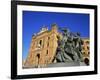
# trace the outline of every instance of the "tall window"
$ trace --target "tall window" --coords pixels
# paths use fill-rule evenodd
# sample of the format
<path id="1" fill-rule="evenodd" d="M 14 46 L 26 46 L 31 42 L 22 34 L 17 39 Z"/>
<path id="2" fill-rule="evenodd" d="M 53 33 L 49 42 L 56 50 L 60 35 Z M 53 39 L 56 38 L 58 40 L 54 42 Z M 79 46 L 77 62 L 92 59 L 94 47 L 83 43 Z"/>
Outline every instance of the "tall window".
<path id="1" fill-rule="evenodd" d="M 88 56 L 90 53 L 91 52 L 88 52 Z"/>
<path id="2" fill-rule="evenodd" d="M 42 44 L 42 40 L 39 40 L 37 44 L 37 47 L 40 48 L 41 48 Z"/>
<path id="3" fill-rule="evenodd" d="M 47 49 L 46 55 L 48 55 L 48 51 Z"/>
<path id="4" fill-rule="evenodd" d="M 49 42 L 50 38 L 49 36 L 48 39 L 47 48 L 49 46 Z"/>
<path id="5" fill-rule="evenodd" d="M 48 37 L 48 41 L 50 38 L 51 37 Z"/>
<path id="6" fill-rule="evenodd" d="M 39 64 L 40 54 L 38 54 L 36 55 L 37 59 L 37 63 Z"/>
<path id="7" fill-rule="evenodd" d="M 42 44 L 42 40 L 39 41 L 40 47 Z"/>
<path id="8" fill-rule="evenodd" d="M 47 47 L 49 47 L 49 42 L 48 40 Z"/>

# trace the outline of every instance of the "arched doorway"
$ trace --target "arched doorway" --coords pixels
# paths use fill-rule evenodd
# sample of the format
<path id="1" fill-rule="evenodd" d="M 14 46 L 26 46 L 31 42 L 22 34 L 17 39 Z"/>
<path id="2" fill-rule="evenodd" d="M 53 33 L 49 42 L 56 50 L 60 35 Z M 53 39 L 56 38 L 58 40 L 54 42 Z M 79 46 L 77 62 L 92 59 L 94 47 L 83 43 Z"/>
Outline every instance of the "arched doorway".
<path id="1" fill-rule="evenodd" d="M 84 61 L 86 65 L 89 65 L 89 59 L 87 58 L 85 58 Z"/>
<path id="2" fill-rule="evenodd" d="M 40 63 L 40 54 L 37 54 L 36 57 L 36 67 L 38 67 Z"/>

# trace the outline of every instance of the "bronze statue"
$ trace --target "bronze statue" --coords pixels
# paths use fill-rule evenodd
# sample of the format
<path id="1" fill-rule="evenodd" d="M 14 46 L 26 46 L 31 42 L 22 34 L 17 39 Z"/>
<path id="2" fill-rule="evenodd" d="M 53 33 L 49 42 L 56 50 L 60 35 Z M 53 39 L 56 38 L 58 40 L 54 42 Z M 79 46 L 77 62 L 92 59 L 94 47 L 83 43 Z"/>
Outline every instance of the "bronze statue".
<path id="1" fill-rule="evenodd" d="M 64 28 L 60 28 L 60 29 L 62 33 L 62 40 L 59 40 L 58 38 L 58 45 L 56 53 L 56 56 L 55 57 L 57 62 L 63 62 L 74 61 L 78 61 L 79 62 L 83 60 L 82 53 L 81 54 L 82 46 L 81 47 L 82 43 L 81 45 L 82 41 L 79 33 L 74 34 L 69 31 L 68 29 Z"/>

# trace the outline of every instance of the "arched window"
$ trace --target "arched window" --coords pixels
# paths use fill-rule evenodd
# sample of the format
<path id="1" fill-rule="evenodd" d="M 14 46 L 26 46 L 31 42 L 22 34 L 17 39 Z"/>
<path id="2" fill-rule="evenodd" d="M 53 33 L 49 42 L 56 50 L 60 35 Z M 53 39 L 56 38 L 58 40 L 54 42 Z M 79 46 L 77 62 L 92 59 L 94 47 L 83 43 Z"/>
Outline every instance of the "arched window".
<path id="1" fill-rule="evenodd" d="M 85 52 L 83 52 L 83 55 L 85 55 Z"/>
<path id="2" fill-rule="evenodd" d="M 89 46 L 87 46 L 88 51 L 89 50 Z"/>
<path id="3" fill-rule="evenodd" d="M 86 47 L 82 46 L 82 49 L 85 50 L 85 48 Z"/>
<path id="4" fill-rule="evenodd" d="M 40 58 L 40 54 L 37 54 L 38 60 Z"/>
<path id="5" fill-rule="evenodd" d="M 86 44 L 89 44 L 89 41 L 86 41 Z"/>
<path id="6" fill-rule="evenodd" d="M 42 47 L 42 40 L 39 40 L 37 44 L 37 47 L 40 48 Z"/>

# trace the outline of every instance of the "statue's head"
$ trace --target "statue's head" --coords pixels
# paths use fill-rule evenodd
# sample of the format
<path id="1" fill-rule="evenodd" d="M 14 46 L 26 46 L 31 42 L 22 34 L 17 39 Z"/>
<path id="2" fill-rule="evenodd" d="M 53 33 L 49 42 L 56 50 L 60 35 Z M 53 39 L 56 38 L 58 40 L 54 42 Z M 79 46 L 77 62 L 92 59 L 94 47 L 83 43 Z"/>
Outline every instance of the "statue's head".
<path id="1" fill-rule="evenodd" d="M 78 35 L 76 36 L 80 36 L 80 33 L 79 32 L 75 33 Z"/>
<path id="2" fill-rule="evenodd" d="M 63 30 L 64 33 L 69 33 L 69 29 L 65 28 Z"/>
<path id="3" fill-rule="evenodd" d="M 66 33 L 69 31 L 66 29 L 62 30 Z"/>

